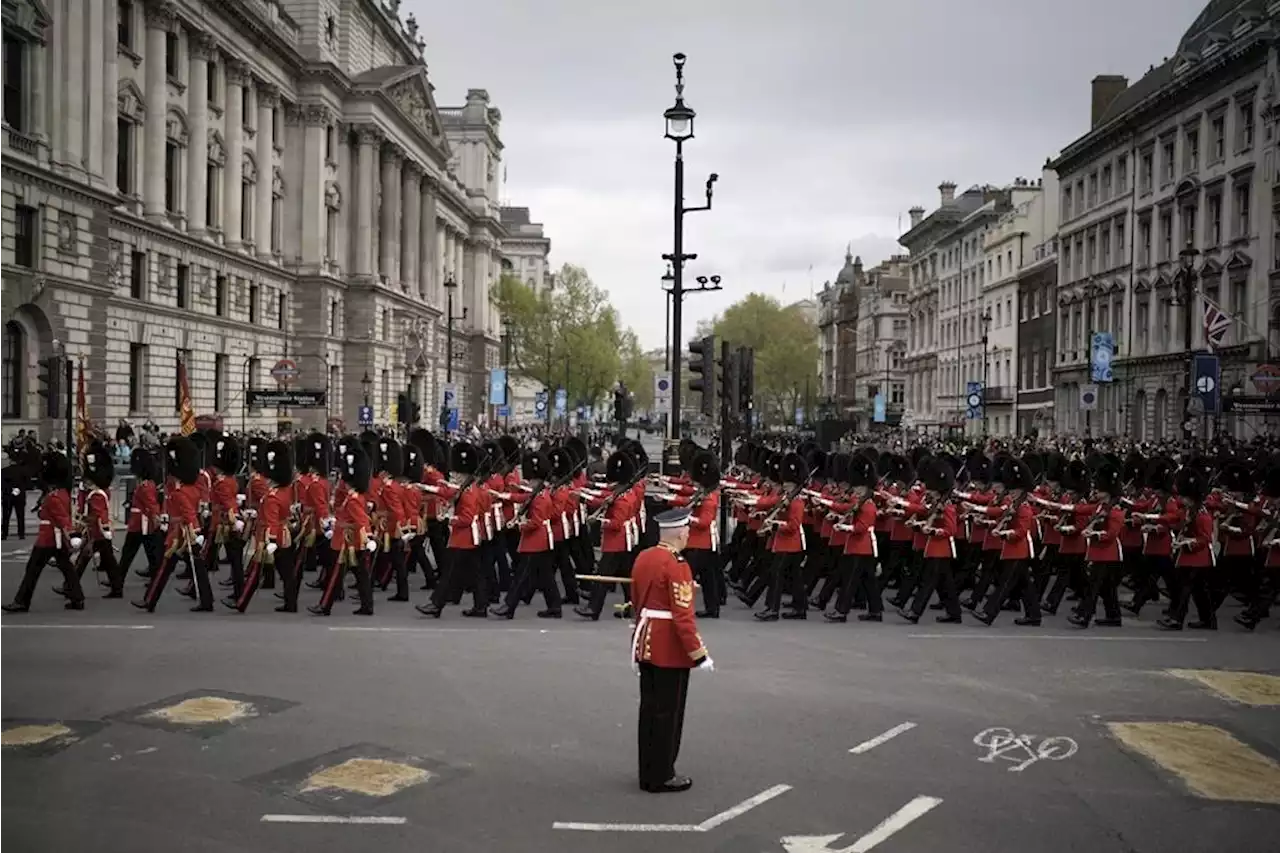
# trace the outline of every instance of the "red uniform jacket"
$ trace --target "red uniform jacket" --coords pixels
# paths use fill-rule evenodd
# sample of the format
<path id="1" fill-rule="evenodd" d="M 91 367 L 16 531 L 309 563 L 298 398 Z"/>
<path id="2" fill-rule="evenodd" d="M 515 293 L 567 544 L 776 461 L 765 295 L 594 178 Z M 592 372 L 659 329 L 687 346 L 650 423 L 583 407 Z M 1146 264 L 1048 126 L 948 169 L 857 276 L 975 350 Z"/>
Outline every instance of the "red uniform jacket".
<path id="1" fill-rule="evenodd" d="M 312 473 L 299 477 L 300 501 L 303 505 L 304 531 L 314 534 L 319 533 L 324 521 L 330 517 L 329 498 L 329 484 L 327 479 Z"/>
<path id="2" fill-rule="evenodd" d="M 552 496 L 544 489 L 534 496 L 525 517 L 520 526 L 520 538 L 518 553 L 538 553 L 551 550 L 554 541 L 552 533 L 553 525 L 559 523 L 558 516 Z"/>
<path id="3" fill-rule="evenodd" d="M 388 540 L 399 538 L 402 524 L 404 520 L 404 509 L 400 485 L 384 476 L 380 476 L 371 483 L 370 492 L 377 516 L 380 531 Z"/>
<path id="4" fill-rule="evenodd" d="M 475 550 L 483 541 L 483 521 L 482 514 L 484 510 L 480 497 L 479 487 L 473 484 L 467 487 L 458 498 L 453 517 L 450 523 L 451 530 L 447 547 L 462 550 Z"/>
<path id="5" fill-rule="evenodd" d="M 693 668 L 708 654 L 697 629 L 694 613 L 694 585 L 689 565 L 665 547 L 660 545 L 643 550 L 636 558 L 632 572 L 632 600 L 637 618 L 633 638 L 634 660 L 665 668 Z"/>
<path id="6" fill-rule="evenodd" d="M 1214 532 L 1214 525 L 1212 516 L 1208 510 L 1201 508 L 1197 513 L 1191 524 L 1181 534 L 1183 538 L 1194 539 L 1194 544 L 1179 550 L 1175 565 L 1181 567 L 1205 568 L 1216 565 L 1216 559 L 1212 549 Z"/>
<path id="7" fill-rule="evenodd" d="M 785 511 L 779 516 L 779 520 L 769 544 L 769 550 L 774 553 L 800 553 L 805 551 L 806 547 L 805 535 L 803 528 L 804 516 L 804 502 L 801 497 L 791 499 Z"/>
<path id="8" fill-rule="evenodd" d="M 972 544 L 982 545 L 985 541 L 989 527 L 976 523 L 970 523 L 968 527 L 968 541 Z M 993 491 L 972 491 L 967 502 L 980 506 L 991 506 L 997 497 Z"/>
<path id="9" fill-rule="evenodd" d="M 719 513 L 719 489 L 710 492 L 704 497 L 691 515 L 689 538 L 686 550 L 719 551 L 719 541 L 718 519 Z M 683 506 L 689 503 L 688 498 L 677 498 L 672 505 Z"/>
<path id="10" fill-rule="evenodd" d="M 634 503 L 634 495 L 628 490 L 615 499 L 601 520 L 601 553 L 629 553 L 636 544 L 634 519 L 636 514 Z M 596 509 L 604 505 L 612 493 L 604 493 L 590 501 L 591 508 Z"/>
<path id="11" fill-rule="evenodd" d="M 437 518 L 444 507 L 442 499 L 438 495 L 428 492 L 423 492 L 423 512 L 429 520 Z M 425 485 L 439 486 L 447 484 L 445 476 L 437 469 L 432 466 L 425 466 L 422 473 L 420 482 Z"/>
<path id="12" fill-rule="evenodd" d="M 132 533 L 149 534 L 155 531 L 158 525 L 157 519 L 160 512 L 160 508 L 157 488 L 155 483 L 148 479 L 143 479 L 136 485 L 130 500 L 130 509 L 127 524 L 127 532 Z"/>
<path id="13" fill-rule="evenodd" d="M 1113 505 L 1108 511 L 1104 522 L 1100 526 L 1095 524 L 1095 529 L 1101 530 L 1101 535 L 1089 538 L 1086 554 L 1086 559 L 1091 562 L 1114 563 L 1123 561 L 1122 535 L 1125 527 L 1123 509 Z"/>
<path id="14" fill-rule="evenodd" d="M 954 538 L 957 534 L 958 528 L 957 513 L 954 505 L 948 502 L 934 520 L 932 526 L 942 532 L 929 534 L 924 549 L 924 558 L 929 559 L 941 558 L 946 559 L 953 559 L 956 555 Z"/>
<path id="15" fill-rule="evenodd" d="M 553 528 L 556 542 L 564 541 L 574 536 L 574 518 L 576 511 L 576 497 L 568 486 L 561 486 L 554 489 L 551 494 L 555 513 Z"/>
<path id="16" fill-rule="evenodd" d="M 371 533 L 371 528 L 366 506 L 366 499 L 364 495 L 351 489 L 348 485 L 341 501 L 335 502 L 334 550 L 347 548 L 362 549 Z"/>
<path id="17" fill-rule="evenodd" d="M 1073 503 L 1069 511 L 1062 513 L 1061 526 L 1069 526 L 1075 529 L 1071 532 L 1062 532 L 1062 539 L 1059 549 L 1059 553 L 1065 555 L 1084 555 L 1087 550 L 1087 543 L 1084 537 L 1083 533 L 1096 513 L 1099 505 L 1090 503 Z"/>
<path id="18" fill-rule="evenodd" d="M 250 476 L 248 483 L 246 503 L 249 508 L 257 509 L 270 487 L 270 481 L 262 474 L 258 472 L 254 472 Z"/>
<path id="19" fill-rule="evenodd" d="M 1236 556 L 1250 557 L 1254 554 L 1255 534 L 1261 515 L 1257 502 L 1250 502 L 1248 509 L 1240 510 L 1231 504 L 1224 508 L 1219 527 L 1223 541 L 1223 556 L 1238 557 Z M 1240 529 L 1242 533 L 1235 533 L 1225 529 L 1228 524 Z M 1234 523 L 1229 519 L 1234 514 Z"/>
<path id="20" fill-rule="evenodd" d="M 89 492 L 83 517 L 83 525 L 91 542 L 111 538 L 110 498 L 107 492 L 99 488 L 95 488 Z"/>
<path id="21" fill-rule="evenodd" d="M 282 548 L 289 548 L 292 543 L 289 521 L 293 502 L 293 486 L 270 486 L 259 505 L 259 515 L 255 529 L 255 537 L 261 545 L 273 542 Z"/>
<path id="22" fill-rule="evenodd" d="M 1052 510 L 1037 508 L 1037 520 L 1041 540 L 1045 545 L 1060 546 L 1062 541 L 1062 533 L 1056 529 L 1060 522 L 1060 514 Z M 1033 494 L 1047 501 L 1057 503 L 1064 503 L 1069 499 L 1064 495 L 1056 495 L 1052 487 L 1042 486 L 1034 490 Z"/>
<path id="23" fill-rule="evenodd" d="M 210 496 L 212 523 L 215 527 L 232 524 L 236 520 L 237 514 L 237 499 L 238 485 L 235 478 L 227 475 L 219 474 L 214 481 Z"/>
<path id="24" fill-rule="evenodd" d="M 194 537 L 198 523 L 198 508 L 200 501 L 200 491 L 198 485 L 188 485 L 176 483 L 166 489 L 164 512 L 169 518 L 164 553 L 169 554 L 186 543 L 186 535 L 188 531 Z"/>
<path id="25" fill-rule="evenodd" d="M 1181 528 L 1185 522 L 1185 512 L 1181 503 L 1177 499 L 1170 497 L 1165 502 L 1162 513 L 1155 523 L 1157 529 L 1146 533 L 1143 553 L 1150 556 L 1165 557 L 1172 556 L 1172 531 Z"/>
<path id="26" fill-rule="evenodd" d="M 400 495 L 403 513 L 402 532 L 417 534 L 424 531 L 421 525 L 423 510 L 423 493 L 416 485 L 406 482 L 397 482 Z"/>
<path id="27" fill-rule="evenodd" d="M 199 493 L 199 502 L 206 504 L 211 503 L 213 485 L 217 476 L 217 471 L 210 466 L 201 470 L 196 483 Z"/>
<path id="28" fill-rule="evenodd" d="M 1121 537 L 1123 547 L 1133 553 L 1139 553 L 1144 544 L 1144 538 L 1141 526 L 1141 520 L 1132 518 L 1132 514 L 1137 513 L 1144 514 L 1152 512 L 1158 504 L 1158 497 L 1149 490 L 1144 490 L 1138 497 L 1130 503 L 1130 516 L 1126 521 Z"/>
<path id="29" fill-rule="evenodd" d="M 69 491 L 65 489 L 59 489 L 46 493 L 41 501 L 39 515 L 40 522 L 35 547 L 63 548 L 71 536 L 72 531 L 71 510 L 71 499 Z"/>
<path id="30" fill-rule="evenodd" d="M 878 548 L 874 533 L 877 513 L 875 504 L 871 498 L 863 500 L 850 524 L 853 530 L 847 531 L 844 549 L 845 554 L 864 556 L 878 556 Z"/>
<path id="31" fill-rule="evenodd" d="M 1004 531 L 1012 535 L 995 536 L 989 534 L 987 542 L 998 541 L 1003 543 L 1000 548 L 1000 560 L 1028 560 L 1032 558 L 1034 547 L 1032 534 L 1035 526 L 1035 513 L 1028 500 L 1023 499 L 1004 526 Z M 1007 507 L 992 507 L 986 509 L 987 518 L 999 519 L 1006 514 Z M 995 530 L 998 524 L 990 529 Z"/>

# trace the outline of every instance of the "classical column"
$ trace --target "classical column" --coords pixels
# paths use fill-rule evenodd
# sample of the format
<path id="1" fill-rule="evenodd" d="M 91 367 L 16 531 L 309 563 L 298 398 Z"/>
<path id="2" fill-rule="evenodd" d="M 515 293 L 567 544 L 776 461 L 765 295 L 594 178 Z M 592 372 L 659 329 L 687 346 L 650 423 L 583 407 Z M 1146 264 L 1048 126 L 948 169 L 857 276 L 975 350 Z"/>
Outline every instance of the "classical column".
<path id="1" fill-rule="evenodd" d="M 241 234 L 242 208 L 243 158 L 243 136 L 242 89 L 248 82 L 247 68 L 240 60 L 227 56 L 223 63 L 224 95 L 225 163 L 223 167 L 223 190 L 221 200 L 224 244 L 229 247 L 238 247 L 246 235 Z"/>
<path id="2" fill-rule="evenodd" d="M 187 113 L 190 137 L 187 152 L 187 195 L 186 212 L 188 232 L 195 236 L 204 236 L 206 228 L 206 200 L 210 189 L 207 185 L 208 145 L 208 109 L 207 86 L 208 62 L 215 48 L 213 40 L 206 32 L 192 32 L 189 37 L 189 83 L 187 91 Z"/>
<path id="3" fill-rule="evenodd" d="M 403 289 L 410 293 L 415 293 L 419 290 L 418 247 L 420 226 L 421 200 L 420 186 L 423 170 L 413 161 L 406 161 L 402 173 L 401 201 L 403 206 L 403 215 L 400 234 L 400 261 L 399 268 Z"/>
<path id="4" fill-rule="evenodd" d="M 419 294 L 425 300 L 430 301 L 435 297 L 439 279 L 436 276 L 438 252 L 436 220 L 436 200 L 434 179 L 428 176 L 423 181 L 421 185 L 420 212 L 420 243 L 419 247 L 420 259 Z"/>
<path id="5" fill-rule="evenodd" d="M 146 48 L 145 67 L 147 107 L 144 126 L 145 158 L 144 211 L 148 219 L 162 221 L 166 219 L 165 200 L 165 159 L 168 86 L 165 66 L 166 36 L 174 20 L 173 6 L 163 0 L 157 0 L 146 7 Z"/>
<path id="6" fill-rule="evenodd" d="M 104 127 L 104 112 L 115 110 L 116 99 L 114 95 L 108 100 L 104 100 L 104 91 L 99 84 L 98 75 L 104 70 L 105 43 L 100 36 L 105 27 L 105 14 L 106 0 L 97 0 L 88 4 L 88 26 L 85 36 L 86 43 L 84 51 L 85 71 L 83 78 L 87 102 L 86 119 L 80 141 L 91 183 L 99 187 L 103 185 L 104 169 L 103 157 L 104 149 L 99 140 L 100 129 Z M 112 48 L 113 59 L 116 51 Z"/>
<path id="7" fill-rule="evenodd" d="M 101 43 L 102 57 L 101 69 L 103 78 L 99 85 L 103 101 L 102 120 L 98 127 L 101 134 L 101 145 L 103 166 L 102 171 L 103 184 L 107 192 L 113 194 L 118 191 L 116 167 L 117 156 L 118 86 L 117 42 L 118 28 L 104 24 L 99 39 Z M 102 0 L 104 22 L 114 23 L 117 18 L 117 0 Z M 100 147 L 94 143 L 93 148 Z"/>
<path id="8" fill-rule="evenodd" d="M 84 25 L 93 2 L 82 0 L 65 0 L 61 5 L 65 9 L 62 26 L 55 26 L 54 31 L 57 36 L 53 53 L 61 63 L 61 88 L 56 91 L 59 104 L 56 120 L 63 125 L 61 133 L 61 146 L 55 150 L 55 161 L 77 172 L 84 172 L 85 148 L 86 29 Z M 163 41 L 161 41 L 161 72 L 163 81 Z M 172 13 L 170 9 L 167 20 L 172 21 Z M 93 74 L 97 69 L 89 69 Z"/>
<path id="9" fill-rule="evenodd" d="M 302 233 L 301 255 L 303 264 L 318 272 L 323 264 L 326 251 L 326 225 L 327 221 L 325 148 L 327 128 L 331 119 L 328 107 L 323 104 L 307 104 L 301 108 L 304 129 L 302 185 L 300 189 L 302 209 L 301 217 Z"/>
<path id="10" fill-rule="evenodd" d="M 372 241 L 375 181 L 378 180 L 377 169 L 378 155 L 383 136 L 376 127 L 367 125 L 358 128 L 358 157 L 356 180 L 355 221 L 355 247 L 351 270 L 357 276 L 369 276 L 373 274 Z"/>
<path id="11" fill-rule="evenodd" d="M 274 111 L 281 101 L 278 88 L 269 83 L 257 83 L 256 157 L 258 172 L 255 199 L 256 208 L 254 217 L 257 257 L 272 258 L 272 213 L 274 186 L 274 145 L 273 141 Z"/>
<path id="12" fill-rule="evenodd" d="M 399 197 L 401 186 L 400 176 L 403 154 L 395 145 L 387 145 L 383 151 L 381 188 L 382 194 L 379 237 L 380 235 L 380 262 L 379 271 L 390 284 L 399 280 L 399 255 L 397 246 L 400 230 L 400 201 Z"/>

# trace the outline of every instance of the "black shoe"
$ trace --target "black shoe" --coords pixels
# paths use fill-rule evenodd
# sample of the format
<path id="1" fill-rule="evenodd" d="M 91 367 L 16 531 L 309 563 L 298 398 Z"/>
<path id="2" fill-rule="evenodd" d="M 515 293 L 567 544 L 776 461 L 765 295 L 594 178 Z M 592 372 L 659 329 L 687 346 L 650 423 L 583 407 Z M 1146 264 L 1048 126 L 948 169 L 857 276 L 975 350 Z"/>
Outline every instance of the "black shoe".
<path id="1" fill-rule="evenodd" d="M 986 626 L 990 627 L 994 621 L 994 616 L 988 616 L 985 611 L 979 611 L 975 610 L 972 614 L 973 617 Z"/>
<path id="2" fill-rule="evenodd" d="M 1217 630 L 1218 627 L 1216 617 L 1206 621 L 1197 620 L 1189 623 L 1187 625 L 1188 629 L 1201 630 Z"/>
<path id="3" fill-rule="evenodd" d="M 937 602 L 929 605 L 929 609 L 932 610 L 940 611 L 945 609 L 945 605 L 941 602 Z"/>
<path id="4" fill-rule="evenodd" d="M 690 778 L 677 775 L 663 783 L 656 785 L 642 785 L 641 787 L 645 792 L 654 793 L 658 793 L 681 792 L 690 789 L 693 783 Z"/>
<path id="5" fill-rule="evenodd" d="M 83 599 L 74 601 L 69 600 L 64 605 L 64 609 L 71 610 L 81 611 L 85 609 L 85 604 Z"/>
<path id="6" fill-rule="evenodd" d="M 487 618 L 488 614 L 487 608 L 480 606 L 463 611 L 462 616 L 470 618 Z"/>
<path id="7" fill-rule="evenodd" d="M 222 598 L 221 602 L 224 606 L 230 609 L 237 610 L 239 609 L 237 599 L 233 597 Z"/>
<path id="8" fill-rule="evenodd" d="M 859 614 L 857 618 L 858 621 L 869 622 L 882 622 L 883 618 L 882 613 L 876 612 L 877 613 L 868 612 Z"/>
<path id="9" fill-rule="evenodd" d="M 939 624 L 962 624 L 963 620 L 961 616 L 942 615 L 937 617 L 935 621 Z"/>
<path id="10" fill-rule="evenodd" d="M 198 604 L 190 608 L 190 612 L 211 612 L 215 609 L 212 604 L 204 605 Z"/>
<path id="11" fill-rule="evenodd" d="M 398 594 L 392 596 L 387 599 L 387 601 L 396 602 L 406 602 L 410 600 L 408 594 Z"/>
<path id="12" fill-rule="evenodd" d="M 847 623 L 847 615 L 832 611 L 834 612 L 827 612 L 823 614 L 823 619 L 829 623 Z"/>
<path id="13" fill-rule="evenodd" d="M 766 611 L 758 612 L 753 614 L 755 619 L 764 622 L 773 622 L 778 621 L 780 617 L 778 611 L 770 611 Z"/>
<path id="14" fill-rule="evenodd" d="M 695 613 L 697 618 L 710 619 L 718 619 L 719 615 L 719 611 L 700 610 Z"/>
<path id="15" fill-rule="evenodd" d="M 318 580 L 316 581 L 310 581 L 305 583 L 305 586 L 310 589 L 322 589 L 324 586 L 324 584 Z"/>
<path id="16" fill-rule="evenodd" d="M 67 598 L 68 594 L 64 586 L 56 586 L 52 588 L 54 594 Z"/>
<path id="17" fill-rule="evenodd" d="M 1110 618 L 1104 618 L 1102 619 L 1096 619 L 1093 624 L 1097 627 L 1121 627 L 1123 621 L 1119 618 L 1112 619 Z"/>
<path id="18" fill-rule="evenodd" d="M 425 605 L 418 605 L 414 608 L 423 615 L 434 618 L 439 618 L 442 612 L 441 609 L 432 604 L 427 604 Z"/>
<path id="19" fill-rule="evenodd" d="M 1018 626 L 1035 627 L 1041 626 L 1041 619 L 1035 619 L 1023 617 L 1014 620 L 1014 624 Z"/>
<path id="20" fill-rule="evenodd" d="M 1183 625 L 1179 622 L 1167 617 L 1166 617 L 1156 621 L 1156 627 L 1165 631 L 1179 631 L 1183 630 Z"/>
<path id="21" fill-rule="evenodd" d="M 372 616 L 374 612 L 371 606 L 362 606 L 353 611 L 353 615 Z"/>
<path id="22" fill-rule="evenodd" d="M 274 612 L 291 613 L 297 613 L 297 606 L 290 606 L 286 604 L 281 605 L 276 607 Z"/>
<path id="23" fill-rule="evenodd" d="M 276 592 L 273 594 L 275 598 L 283 601 L 285 597 L 283 592 Z"/>
<path id="24" fill-rule="evenodd" d="M 307 610 L 314 615 L 321 616 L 330 616 L 330 610 L 317 605 L 312 606 L 308 606 Z"/>
<path id="25" fill-rule="evenodd" d="M 1234 621 L 1241 626 L 1250 631 L 1255 630 L 1260 620 L 1249 614 L 1241 613 L 1234 616 Z"/>
<path id="26" fill-rule="evenodd" d="M 1090 623 L 1089 619 L 1076 614 L 1071 616 L 1068 620 L 1069 624 L 1082 629 L 1087 629 Z"/>
<path id="27" fill-rule="evenodd" d="M 594 621 L 598 621 L 600 614 L 594 612 L 587 606 L 574 607 L 573 612 L 579 616 Z"/>
<path id="28" fill-rule="evenodd" d="M 807 611 L 795 609 L 785 611 L 780 615 L 783 620 L 807 620 Z"/>
<path id="29" fill-rule="evenodd" d="M 136 608 L 148 611 L 150 613 L 154 613 L 154 607 L 143 600 L 133 600 L 130 604 Z"/>
<path id="30" fill-rule="evenodd" d="M 559 609 L 553 610 L 547 609 L 538 611 L 536 615 L 538 618 L 549 619 L 562 619 L 562 611 Z"/>
<path id="31" fill-rule="evenodd" d="M 112 590 L 103 595 L 103 599 L 119 599 L 123 598 L 123 592 L 120 590 Z"/>
<path id="32" fill-rule="evenodd" d="M 904 608 L 897 610 L 898 615 L 905 620 L 912 624 L 917 624 L 920 617 L 913 612 L 909 611 Z"/>
<path id="33" fill-rule="evenodd" d="M 16 602 L 14 602 L 0 606 L 0 610 L 7 613 L 25 613 L 29 611 L 29 606 Z"/>

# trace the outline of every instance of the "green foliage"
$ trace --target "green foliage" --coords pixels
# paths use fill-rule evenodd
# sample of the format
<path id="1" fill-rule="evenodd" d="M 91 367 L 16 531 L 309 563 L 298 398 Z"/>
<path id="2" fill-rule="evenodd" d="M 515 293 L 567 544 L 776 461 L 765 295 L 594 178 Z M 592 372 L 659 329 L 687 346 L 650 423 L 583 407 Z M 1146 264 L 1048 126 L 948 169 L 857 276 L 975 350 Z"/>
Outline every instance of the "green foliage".
<path id="1" fill-rule="evenodd" d="M 720 340 L 728 340 L 733 347 L 750 346 L 755 350 L 755 407 L 770 422 L 792 423 L 796 406 L 803 405 L 806 389 L 813 393 L 817 383 L 819 358 L 818 329 L 796 306 L 784 307 L 775 298 L 753 292 L 730 307 L 713 321 L 713 330 Z"/>
<path id="2" fill-rule="evenodd" d="M 620 350 L 621 370 L 620 376 L 627 389 L 634 394 L 634 406 L 636 410 L 645 410 L 652 409 L 653 403 L 654 371 L 653 366 L 642 350 L 637 337 L 632 330 L 628 329 L 622 335 Z"/>

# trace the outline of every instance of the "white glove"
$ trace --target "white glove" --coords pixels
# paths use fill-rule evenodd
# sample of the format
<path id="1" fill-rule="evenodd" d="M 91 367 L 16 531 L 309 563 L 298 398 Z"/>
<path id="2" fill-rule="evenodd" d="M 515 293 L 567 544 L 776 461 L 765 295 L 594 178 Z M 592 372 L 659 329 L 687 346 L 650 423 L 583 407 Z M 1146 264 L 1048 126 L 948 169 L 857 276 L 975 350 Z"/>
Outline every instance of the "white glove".
<path id="1" fill-rule="evenodd" d="M 366 509 L 369 513 L 375 511 L 375 506 L 374 502 L 368 501 L 370 502 L 366 502 Z"/>
<path id="2" fill-rule="evenodd" d="M 695 669 L 711 672 L 715 672 L 714 662 L 710 655 L 705 657 Z"/>
<path id="3" fill-rule="evenodd" d="M 266 550 L 269 555 L 273 555 L 278 549 L 277 543 L 273 542 L 269 542 L 266 547 Z"/>
<path id="4" fill-rule="evenodd" d="M 108 540 L 111 540 L 113 536 L 113 531 L 109 529 L 103 531 L 103 537 Z"/>
<path id="5" fill-rule="evenodd" d="M 160 528 L 161 532 L 167 532 L 169 528 L 169 525 L 167 521 L 161 521 Z"/>
<path id="6" fill-rule="evenodd" d="M 205 540 L 204 534 L 200 534 L 195 537 L 194 541 L 197 547 L 203 547 Z"/>
<path id="7" fill-rule="evenodd" d="M 323 529 L 328 530 L 332 530 L 334 526 L 335 521 L 333 517 L 326 517 L 323 522 Z"/>
<path id="8" fill-rule="evenodd" d="M 368 539 L 365 546 L 365 550 L 372 553 L 377 550 L 378 544 L 376 540 L 372 539 Z"/>
<path id="9" fill-rule="evenodd" d="M 328 528 L 324 530 L 324 536 L 327 540 L 331 540 L 333 538 L 334 532 L 332 528 Z"/>
<path id="10" fill-rule="evenodd" d="M 402 539 L 406 542 L 412 541 L 416 534 L 412 531 L 407 531 L 402 534 Z"/>
<path id="11" fill-rule="evenodd" d="M 77 550 L 81 548 L 83 541 L 80 537 L 73 537 L 69 540 L 72 550 Z"/>
<path id="12" fill-rule="evenodd" d="M 11 491 L 11 495 L 16 497 L 20 495 L 20 490 L 14 487 Z"/>
<path id="13" fill-rule="evenodd" d="M 168 514 L 166 512 L 160 516 L 160 521 L 162 524 L 167 525 L 170 519 Z"/>
<path id="14" fill-rule="evenodd" d="M 245 528 L 245 522 L 241 519 L 236 519 L 233 526 L 236 532 L 242 532 Z"/>

